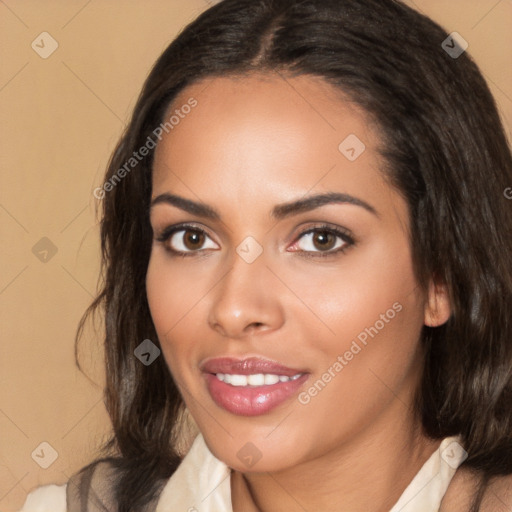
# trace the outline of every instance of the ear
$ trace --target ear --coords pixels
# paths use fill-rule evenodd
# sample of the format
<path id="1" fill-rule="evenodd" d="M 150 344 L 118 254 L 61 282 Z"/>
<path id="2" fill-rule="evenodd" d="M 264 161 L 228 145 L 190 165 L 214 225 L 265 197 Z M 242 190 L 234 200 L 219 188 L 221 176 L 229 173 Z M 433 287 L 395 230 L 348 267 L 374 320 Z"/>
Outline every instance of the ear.
<path id="1" fill-rule="evenodd" d="M 425 306 L 424 319 L 424 324 L 430 327 L 437 327 L 447 322 L 451 315 L 451 306 L 447 286 L 443 283 L 436 282 L 433 278 L 429 285 L 428 296 Z"/>

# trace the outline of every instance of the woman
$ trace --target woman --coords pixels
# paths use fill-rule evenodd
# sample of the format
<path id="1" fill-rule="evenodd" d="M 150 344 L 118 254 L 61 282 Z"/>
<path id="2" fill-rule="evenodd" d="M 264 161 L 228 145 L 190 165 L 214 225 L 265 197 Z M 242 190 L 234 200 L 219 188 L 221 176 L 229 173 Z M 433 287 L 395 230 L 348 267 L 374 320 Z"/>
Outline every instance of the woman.
<path id="1" fill-rule="evenodd" d="M 189 25 L 161 56 L 147 80 L 130 123 L 111 160 L 104 185 L 94 192 L 103 199 L 102 243 L 105 278 L 102 291 L 88 312 L 105 307 L 107 376 L 106 401 L 114 429 L 109 456 L 86 467 L 64 486 L 40 488 L 29 497 L 23 511 L 55 494 L 61 508 L 70 510 L 169 511 L 444 511 L 509 510 L 512 505 L 512 211 L 505 192 L 512 182 L 512 159 L 492 96 L 461 41 L 413 10 L 394 0 L 223 0 Z M 189 414 L 198 433 L 184 459 L 178 446 Z"/>

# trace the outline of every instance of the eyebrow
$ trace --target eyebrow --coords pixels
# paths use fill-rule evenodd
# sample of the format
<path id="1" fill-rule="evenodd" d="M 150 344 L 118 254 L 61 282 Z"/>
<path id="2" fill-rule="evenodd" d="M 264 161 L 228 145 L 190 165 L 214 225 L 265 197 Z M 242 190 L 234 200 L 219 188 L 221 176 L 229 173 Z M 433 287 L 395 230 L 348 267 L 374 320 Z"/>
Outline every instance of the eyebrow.
<path id="1" fill-rule="evenodd" d="M 271 211 L 271 218 L 277 220 L 281 220 L 297 214 L 313 210 L 322 206 L 330 204 L 348 204 L 361 207 L 378 217 L 380 216 L 373 206 L 362 200 L 348 194 L 331 192 L 331 193 L 318 194 L 294 201 L 277 205 Z M 151 208 L 158 204 L 169 204 L 194 215 L 213 220 L 220 220 L 221 216 L 214 208 L 206 204 L 188 199 L 169 193 L 164 193 L 154 198 L 151 202 Z"/>

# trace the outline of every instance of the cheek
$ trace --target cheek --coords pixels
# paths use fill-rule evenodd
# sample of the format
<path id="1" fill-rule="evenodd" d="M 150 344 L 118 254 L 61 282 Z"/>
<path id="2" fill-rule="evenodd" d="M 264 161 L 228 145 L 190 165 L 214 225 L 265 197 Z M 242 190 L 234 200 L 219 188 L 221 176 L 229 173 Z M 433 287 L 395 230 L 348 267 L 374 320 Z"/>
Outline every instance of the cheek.
<path id="1" fill-rule="evenodd" d="M 150 310 L 154 325 L 159 334 L 164 333 L 170 330 L 176 320 L 178 302 L 174 288 L 174 276 L 167 268 L 161 257 L 155 255 L 154 248 L 150 259 L 146 279 L 146 291 Z"/>
<path id="2" fill-rule="evenodd" d="M 423 322 L 423 298 L 415 278 L 408 246 L 398 238 L 395 245 L 383 242 L 361 251 L 352 258 L 348 253 L 336 272 L 328 269 L 310 274 L 306 278 L 299 272 L 294 273 L 294 291 L 309 308 L 312 313 L 296 310 L 293 316 L 300 325 L 299 330 L 310 334 L 305 338 L 307 345 L 301 349 L 305 359 L 311 361 L 314 374 L 313 389 L 307 388 L 303 402 L 315 399 L 319 415 L 324 407 L 332 409 L 337 403 L 345 409 L 340 414 L 347 422 L 350 415 L 356 423 L 358 416 L 379 408 L 379 404 L 394 396 L 390 390 L 396 390 L 416 371 L 419 360 L 419 338 Z M 315 422 L 316 415 L 312 414 L 311 421 Z"/>
<path id="3" fill-rule="evenodd" d="M 390 242 L 388 237 L 382 237 L 382 241 L 374 241 L 371 246 L 357 248 L 343 256 L 336 262 L 328 265 L 320 264 L 315 268 L 310 263 L 288 268 L 283 267 L 280 271 L 284 281 L 292 285 L 293 291 L 300 301 L 296 301 L 296 310 L 292 315 L 295 321 L 300 321 L 305 329 L 308 325 L 309 333 L 315 327 L 318 337 L 314 347 L 332 355 L 333 351 L 348 350 L 352 340 L 359 338 L 362 342 L 377 330 L 379 339 L 389 338 L 391 344 L 400 338 L 410 344 L 414 344 L 423 319 L 423 301 L 414 274 L 407 241 L 397 237 Z M 306 264 L 312 268 L 306 269 Z"/>
<path id="4" fill-rule="evenodd" d="M 190 264 L 180 258 L 173 259 L 167 255 L 163 248 L 157 247 L 153 249 L 149 264 L 146 279 L 146 290 L 150 309 L 154 324 L 159 332 L 166 333 L 174 328 L 178 323 L 184 320 L 191 322 L 185 318 L 194 312 L 194 307 L 206 293 L 211 277 L 204 272 L 198 264 Z"/>
<path id="5" fill-rule="evenodd" d="M 386 254 L 381 244 L 377 244 L 367 251 L 361 250 L 356 258 L 351 259 L 347 256 L 337 273 L 332 273 L 329 280 L 320 275 L 308 279 L 309 289 L 303 281 L 297 282 L 305 302 L 317 305 L 315 312 L 323 321 L 316 321 L 318 335 L 303 353 L 309 352 L 310 359 L 317 362 L 314 379 L 309 383 L 301 402 L 310 410 L 309 421 L 320 428 L 322 411 L 329 410 L 337 421 L 343 422 L 347 427 L 360 425 L 376 414 L 398 394 L 414 392 L 414 375 L 420 360 L 419 337 L 423 323 L 423 299 L 415 278 L 408 249 L 398 240 L 395 248 L 388 246 Z M 314 332 L 310 324 L 309 333 Z"/>
<path id="6" fill-rule="evenodd" d="M 180 345 L 176 343 L 176 332 L 183 328 L 184 324 L 190 324 L 189 314 L 201 296 L 199 280 L 190 278 L 184 271 L 177 271 L 181 266 L 172 263 L 161 248 L 154 248 L 149 263 L 146 279 L 146 290 L 150 312 L 167 363 L 177 359 L 173 356 L 180 351 Z M 182 349 L 187 345 L 183 344 Z"/>

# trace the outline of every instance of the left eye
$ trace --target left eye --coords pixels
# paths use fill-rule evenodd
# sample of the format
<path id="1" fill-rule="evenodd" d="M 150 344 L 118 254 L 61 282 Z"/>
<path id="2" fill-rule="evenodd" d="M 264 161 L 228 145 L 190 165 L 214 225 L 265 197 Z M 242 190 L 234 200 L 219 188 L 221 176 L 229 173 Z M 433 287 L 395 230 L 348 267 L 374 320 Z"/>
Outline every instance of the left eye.
<path id="1" fill-rule="evenodd" d="M 202 229 L 182 226 L 181 228 L 175 228 L 162 235 L 158 240 L 166 243 L 168 250 L 174 253 L 186 253 L 197 252 L 201 249 L 215 249 L 218 247 Z"/>
<path id="2" fill-rule="evenodd" d="M 348 234 L 336 229 L 329 227 L 322 227 L 320 228 L 313 228 L 301 234 L 298 240 L 293 246 L 297 246 L 299 250 L 307 252 L 312 252 L 332 254 L 347 249 L 354 242 Z"/>

